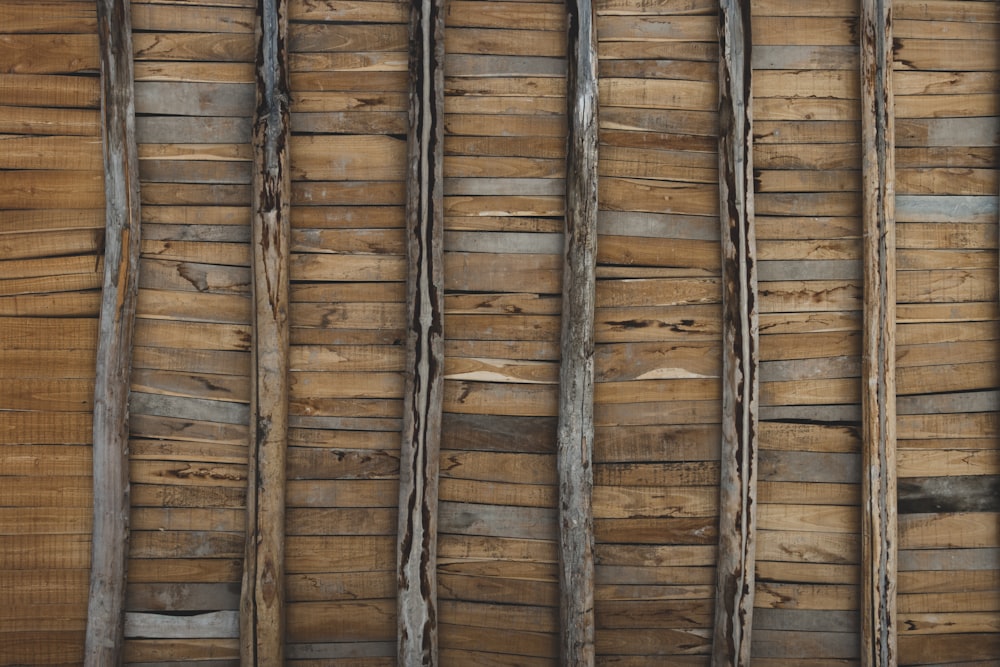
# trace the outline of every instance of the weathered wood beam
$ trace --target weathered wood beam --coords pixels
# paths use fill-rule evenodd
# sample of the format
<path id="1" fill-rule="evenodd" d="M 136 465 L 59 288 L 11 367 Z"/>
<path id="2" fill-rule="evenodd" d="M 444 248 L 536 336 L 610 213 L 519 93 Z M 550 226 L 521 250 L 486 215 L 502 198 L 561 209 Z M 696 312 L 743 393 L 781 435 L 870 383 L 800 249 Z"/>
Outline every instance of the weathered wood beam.
<path id="1" fill-rule="evenodd" d="M 861 610 L 862 664 L 867 667 L 896 665 L 896 573 L 897 547 L 895 359 L 895 238 L 894 215 L 894 118 L 892 80 L 891 0 L 863 0 L 861 7 L 861 86 L 863 171 L 862 175 L 864 258 L 864 333 L 862 369 L 863 461 L 862 502 L 862 605 Z"/>
<path id="2" fill-rule="evenodd" d="M 408 271 L 407 284 L 407 370 L 400 461 L 400 493 L 397 540 L 398 611 L 397 656 L 399 665 L 437 665 L 437 581 L 436 576 L 438 481 L 443 395 L 444 350 L 443 325 L 443 213 L 444 23 L 443 0 L 413 0 L 411 7 L 409 73 L 410 93 L 406 199 Z"/>
<path id="3" fill-rule="evenodd" d="M 750 665 L 751 633 L 755 582 L 755 541 L 757 494 L 757 432 L 759 389 L 757 278 L 753 205 L 751 28 L 749 4 L 740 0 L 720 0 L 720 114 L 719 169 L 723 299 L 723 344 L 722 427 L 719 542 L 712 662 L 713 666 Z"/>
<path id="4" fill-rule="evenodd" d="M 284 533 L 288 395 L 290 198 L 289 143 L 289 104 L 290 96 L 287 53 L 288 0 L 258 0 L 256 22 L 257 56 L 256 79 L 256 106 L 252 137 L 254 157 L 251 234 L 252 252 L 253 332 L 251 418 L 248 476 L 246 547 L 240 606 L 241 665 L 283 665 L 284 641 Z"/>
<path id="5" fill-rule="evenodd" d="M 598 106 L 596 41 L 591 0 L 571 0 L 567 3 L 568 21 L 568 127 L 566 179 L 566 219 L 565 226 L 561 342 L 560 388 L 557 439 L 559 498 L 561 664 L 569 666 L 593 665 L 595 657 L 594 586 L 594 542 L 592 500 L 593 475 L 594 317 L 595 310 L 598 180 L 597 172 L 598 152 L 597 136 Z"/>
<path id="6" fill-rule="evenodd" d="M 99 322 L 93 425 L 93 537 L 84 663 L 89 667 L 116 665 L 121 663 L 124 626 L 124 607 L 129 530 L 128 404 L 132 356 L 132 339 L 137 295 L 140 242 L 140 206 L 138 164 L 135 131 L 131 21 L 128 0 L 99 0 L 97 6 L 101 64 L 101 99 L 106 208 L 105 263 Z"/>

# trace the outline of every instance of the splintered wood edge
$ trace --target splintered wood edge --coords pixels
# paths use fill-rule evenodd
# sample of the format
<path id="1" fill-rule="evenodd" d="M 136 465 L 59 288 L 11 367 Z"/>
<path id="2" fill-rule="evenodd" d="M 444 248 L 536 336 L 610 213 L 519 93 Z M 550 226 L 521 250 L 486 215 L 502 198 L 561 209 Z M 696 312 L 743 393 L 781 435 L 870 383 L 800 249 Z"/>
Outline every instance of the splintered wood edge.
<path id="1" fill-rule="evenodd" d="M 128 0 L 100 0 L 97 7 L 101 65 L 103 139 L 106 209 L 105 266 L 99 320 L 93 425 L 93 466 L 94 514 L 89 597 L 84 662 L 89 667 L 120 664 L 124 631 L 124 608 L 129 529 L 128 404 L 132 340 L 136 305 L 140 243 L 140 199 L 135 128 L 131 24 Z"/>
<path id="2" fill-rule="evenodd" d="M 757 492 L 758 340 L 757 284 L 753 203 L 752 124 L 752 76 L 750 62 L 750 16 L 748 4 L 735 0 L 720 0 L 720 112 L 719 171 L 723 298 L 723 381 L 719 540 L 712 666 L 750 665 L 752 617 L 755 585 L 755 543 Z"/>
<path id="3" fill-rule="evenodd" d="M 288 432 L 289 296 L 290 199 L 291 195 L 289 160 L 289 85 L 287 52 L 288 0 L 260 0 L 255 21 L 257 47 L 256 100 L 253 130 L 252 253 L 253 322 L 252 379 L 245 556 L 240 605 L 240 656 L 243 665 L 283 664 L 285 634 L 284 579 L 285 471 Z"/>
<path id="4" fill-rule="evenodd" d="M 593 473 L 594 329 L 598 190 L 597 171 L 597 119 L 598 109 L 596 41 L 591 0 L 574 0 L 568 3 L 568 124 L 566 190 L 566 222 L 563 285 L 560 380 L 557 440 L 559 492 L 561 654 L 564 665 L 593 665 L 595 660 L 594 581 L 594 542 L 592 501 Z"/>
<path id="5" fill-rule="evenodd" d="M 407 355 L 401 444 L 397 542 L 397 658 L 400 665 L 436 665 L 438 660 L 437 635 L 437 543 L 439 458 L 443 403 L 444 357 L 443 321 L 444 303 L 443 257 L 444 17 L 443 0 L 421 0 L 412 4 L 410 23 L 409 122 L 406 183 L 407 293 Z"/>
<path id="6" fill-rule="evenodd" d="M 862 548 L 861 663 L 867 667 L 896 664 L 897 655 L 896 599 L 897 530 L 895 364 L 895 319 L 894 140 L 892 69 L 891 0 L 864 0 L 861 5 L 860 25 L 863 174 L 864 280 L 864 335 L 862 373 L 863 442 L 862 447 Z"/>

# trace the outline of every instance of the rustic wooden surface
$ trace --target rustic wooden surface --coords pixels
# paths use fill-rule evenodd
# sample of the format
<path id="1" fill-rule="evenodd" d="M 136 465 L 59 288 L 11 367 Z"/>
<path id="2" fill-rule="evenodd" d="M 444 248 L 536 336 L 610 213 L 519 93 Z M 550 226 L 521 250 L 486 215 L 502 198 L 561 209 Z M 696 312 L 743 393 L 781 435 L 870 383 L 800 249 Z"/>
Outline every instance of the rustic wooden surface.
<path id="1" fill-rule="evenodd" d="M 640 663 L 654 649 L 670 664 L 709 664 L 718 522 L 721 403 L 721 265 L 718 180 L 718 3 L 661 6 L 653 12 L 637 3 L 596 3 L 601 96 L 600 193 L 596 315 L 594 515 L 597 557 L 595 600 L 597 662 Z M 633 21 L 641 35 L 632 36 L 622 27 Z M 684 613 L 671 606 L 683 595 Z M 676 36 L 668 36 L 673 25 L 685 26 Z M 643 78 L 653 84 L 645 94 Z"/>
<path id="2" fill-rule="evenodd" d="M 91 666 L 121 663 L 123 645 L 127 556 L 129 545 L 129 482 L 128 409 L 133 330 L 139 281 L 140 225 L 140 203 L 138 161 L 135 135 L 131 24 L 128 4 L 120 2 L 100 2 L 98 8 L 102 82 L 102 105 L 106 212 L 104 275 L 101 301 L 94 394 L 93 505 L 91 576 L 84 663 Z"/>
<path id="3" fill-rule="evenodd" d="M 443 200 L 444 112 L 444 2 L 428 0 L 412 4 L 410 22 L 410 100 L 407 168 L 406 233 L 408 257 L 406 383 L 403 398 L 402 439 L 398 464 L 399 474 L 397 596 L 397 665 L 438 665 L 437 618 L 437 544 L 439 455 L 440 449 L 444 368 Z"/>
<path id="4" fill-rule="evenodd" d="M 559 495 L 561 661 L 565 665 L 593 666 L 595 658 L 594 579 L 594 534 L 592 501 L 594 421 L 594 323 L 597 244 L 598 170 L 598 104 L 596 34 L 590 0 L 577 0 L 568 4 L 567 108 L 568 112 L 566 211 L 561 322 L 557 448 Z"/>
<path id="5" fill-rule="evenodd" d="M 497 661 L 501 664 L 552 664 L 559 656 L 558 549 L 555 447 L 564 199 L 566 111 L 565 89 L 566 53 L 565 8 L 557 3 L 528 3 L 529 21 L 513 3 L 463 2 L 447 5 L 445 81 L 445 381 L 441 460 L 438 574 L 441 663 Z M 505 472 L 509 464 L 523 469 L 526 461 L 512 457 L 530 454 L 538 473 L 521 480 Z M 526 571 L 523 553 L 546 554 Z"/>
<path id="6" fill-rule="evenodd" d="M 722 430 L 717 579 L 712 655 L 712 665 L 750 665 L 755 581 L 755 548 L 757 520 L 757 454 L 759 385 L 758 360 L 757 264 L 753 201 L 754 187 L 751 72 L 749 54 L 751 31 L 749 9 L 737 2 L 721 2 L 720 7 L 720 112 L 719 183 L 722 250 L 723 355 L 722 362 Z"/>
<path id="7" fill-rule="evenodd" d="M 897 660 L 896 563 L 897 559 L 896 498 L 895 275 L 896 268 L 894 198 L 894 111 L 892 81 L 892 0 L 868 0 L 861 5 L 861 79 L 864 217 L 864 285 L 865 327 L 862 362 L 862 404 L 863 414 L 862 449 L 862 500 L 865 511 L 861 522 L 862 550 L 861 661 L 866 666 L 895 664 Z"/>
<path id="8" fill-rule="evenodd" d="M 992 649 L 975 610 L 986 608 L 975 600 L 987 584 L 976 569 L 997 556 L 984 532 L 995 526 L 995 440 L 989 445 L 996 378 L 994 353 L 997 336 L 996 284 L 994 280 L 996 190 L 980 177 L 979 168 L 995 169 L 995 160 L 984 153 L 997 145 L 996 113 L 979 110 L 985 71 L 996 70 L 999 55 L 995 48 L 972 52 L 981 21 L 996 26 L 997 6 L 976 16 L 969 5 L 938 5 L 918 13 L 904 3 L 895 3 L 893 71 L 896 133 L 897 305 L 898 547 L 897 603 L 898 661 L 976 662 Z M 935 44 L 935 25 L 952 25 L 957 39 L 948 45 Z M 955 289 L 959 274 L 975 282 L 973 289 Z M 967 173 L 965 180 L 951 180 L 947 174 Z M 940 225 L 932 235 L 925 234 L 931 221 Z M 941 75 L 947 70 L 955 77 L 947 84 Z"/>
<path id="9" fill-rule="evenodd" d="M 244 540 L 251 387 L 251 204 L 254 25 L 252 2 L 222 10 L 200 2 L 167 9 L 156 3 L 133 2 L 133 30 L 142 36 L 136 55 L 137 133 L 144 202 L 142 259 L 131 404 L 132 544 L 126 616 L 148 615 L 139 634 L 126 632 L 126 661 L 167 656 L 185 661 L 239 658 L 238 636 L 219 637 L 216 622 L 189 623 L 185 637 L 177 637 L 177 615 L 238 618 Z M 175 40 L 184 47 L 174 51 L 156 45 L 158 40 Z M 221 28 L 218 15 L 232 10 L 233 22 Z M 215 49 L 206 49 L 216 28 L 222 34 Z"/>
<path id="10" fill-rule="evenodd" d="M 104 231 L 108 217 L 103 186 L 101 87 L 97 66 L 77 76 L 68 72 L 22 73 L 18 58 L 33 57 L 30 51 L 12 57 L 0 84 L 0 103 L 5 109 L 3 144 L 12 146 L 4 172 L 14 190 L 6 190 L 0 224 L 3 250 L 0 325 L 5 357 L 0 403 L 3 411 L 0 441 L 4 495 L 1 559 L 6 575 L 1 589 L 4 663 L 84 663 L 93 508 L 93 406 L 98 324 L 103 273 Z M 28 6 L 10 8 L 17 20 L 3 23 L 1 40 L 19 34 L 38 46 L 55 43 L 71 33 L 70 40 L 84 39 L 92 45 L 86 59 L 96 64 L 100 60 L 96 2 L 47 12 L 39 8 L 30 21 L 22 19 Z M 83 185 L 77 200 L 64 190 L 75 183 Z M 60 161 L 54 151 L 64 151 Z"/>
<path id="11" fill-rule="evenodd" d="M 771 660 L 794 664 L 833 659 L 856 659 L 860 643 L 857 592 L 859 538 L 846 528 L 861 517 L 859 452 L 860 448 L 861 253 L 859 123 L 859 70 L 856 38 L 843 28 L 857 19 L 857 7 L 844 1 L 821 6 L 777 0 L 753 6 L 754 125 L 755 205 L 759 279 L 761 385 L 756 609 L 754 623 L 754 661 Z M 839 620 L 807 634 L 802 631 L 818 612 L 838 611 Z M 821 27 L 824 37 L 806 37 L 788 29 L 802 18 L 805 32 Z"/>
<path id="12" fill-rule="evenodd" d="M 594 638 L 596 663 L 706 665 L 711 660 L 722 460 L 722 292 L 719 225 L 718 1 L 651 4 L 637 0 L 595 2 L 601 111 L 594 370 Z M 556 457 L 567 115 L 565 7 L 559 3 L 459 1 L 446 6 L 444 220 L 446 341 L 437 576 L 440 662 L 551 666 L 559 661 L 558 473 Z M 254 0 L 196 0 L 177 5 L 132 2 L 139 172 L 144 206 L 130 413 L 131 526 L 125 662 L 236 664 L 250 413 L 252 125 L 254 102 Z M 406 319 L 405 203 L 408 4 L 291 2 L 289 35 L 292 217 L 286 537 L 287 662 L 387 665 L 397 662 L 396 564 Z M 754 186 L 760 295 L 760 450 L 753 659 L 765 665 L 860 663 L 864 268 L 860 3 L 843 0 L 754 1 Z M 894 8 L 896 335 L 899 663 L 991 664 L 995 653 L 998 437 L 997 112 L 996 2 L 897 2 Z M 92 391 L 104 226 L 96 5 L 68 0 L 11 0 L 3 5 L 0 103 L 5 189 L 0 195 L 0 358 L 1 562 L 0 663 L 78 664 L 84 651 L 90 543 Z"/>
<path id="13" fill-rule="evenodd" d="M 289 4 L 282 0 L 262 0 L 257 9 L 256 111 L 253 132 L 253 192 L 251 227 L 253 316 L 252 373 L 249 419 L 251 437 L 247 478 L 247 523 L 244 574 L 240 608 L 240 656 L 243 665 L 283 664 L 285 640 L 285 536 L 286 454 L 288 439 L 289 381 L 289 282 L 291 177 L 289 159 L 290 120 L 287 40 Z"/>
<path id="14" fill-rule="evenodd" d="M 406 338 L 406 252 L 405 213 L 408 3 L 291 3 L 290 52 L 292 107 L 291 177 L 292 185 L 290 424 L 288 457 L 287 574 L 288 624 L 286 658 L 290 662 L 361 660 L 375 664 L 395 664 L 397 633 L 395 596 L 397 591 L 396 543 Z"/>

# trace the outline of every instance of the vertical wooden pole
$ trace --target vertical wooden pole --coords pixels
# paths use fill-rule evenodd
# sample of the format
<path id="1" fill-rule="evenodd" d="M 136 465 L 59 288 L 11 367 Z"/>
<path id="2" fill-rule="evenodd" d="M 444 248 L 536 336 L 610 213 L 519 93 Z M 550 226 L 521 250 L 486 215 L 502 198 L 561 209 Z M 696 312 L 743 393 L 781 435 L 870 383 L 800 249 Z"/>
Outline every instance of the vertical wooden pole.
<path id="1" fill-rule="evenodd" d="M 93 472 L 94 508 L 92 552 L 84 663 L 89 667 L 116 665 L 121 662 L 124 625 L 124 606 L 129 529 L 128 404 L 134 319 L 138 286 L 138 268 L 140 245 L 140 204 L 137 151 L 135 136 L 131 23 L 128 0 L 99 0 L 97 4 L 101 63 L 101 98 L 106 207 L 105 260 L 99 323 L 93 427 Z"/>
<path id="2" fill-rule="evenodd" d="M 723 299 L 723 351 L 722 428 L 719 545 L 712 664 L 717 667 L 750 664 L 751 634 L 755 579 L 755 540 L 757 495 L 758 335 L 757 278 L 753 205 L 751 32 L 749 3 L 738 0 L 720 0 L 720 118 L 719 169 Z"/>
<path id="3" fill-rule="evenodd" d="M 247 535 L 240 610 L 241 665 L 283 665 L 284 625 L 284 559 L 285 469 L 287 438 L 289 314 L 289 247 L 290 243 L 289 92 L 287 53 L 288 0 L 258 0 L 256 23 L 257 53 L 256 82 L 256 108 L 253 129 L 254 160 L 252 206 L 253 376 L 247 504 Z"/>
<path id="4" fill-rule="evenodd" d="M 591 0 L 568 0 L 568 107 L 569 121 L 566 182 L 566 220 L 563 283 L 559 412 L 557 438 L 559 502 L 561 648 L 562 664 L 569 666 L 593 665 L 595 657 L 594 592 L 594 544 L 592 502 L 593 470 L 594 325 L 598 194 L 598 109 L 596 41 Z"/>
<path id="5" fill-rule="evenodd" d="M 861 79 L 863 172 L 864 288 L 864 332 L 862 378 L 863 437 L 862 596 L 862 665 L 869 667 L 896 665 L 896 571 L 897 549 L 895 434 L 896 424 L 895 397 L 895 245 L 894 212 L 894 116 L 891 80 L 892 67 L 891 0 L 864 0 L 861 4 Z"/>
<path id="6" fill-rule="evenodd" d="M 398 582 L 397 605 L 398 616 L 397 653 L 399 665 L 437 665 L 437 606 L 436 559 L 439 456 L 443 393 L 444 352 L 443 321 L 443 185 L 444 25 L 443 0 L 412 0 L 410 24 L 410 89 L 406 215 L 408 266 L 407 295 L 407 371 L 400 462 L 400 488 L 397 567 Z"/>

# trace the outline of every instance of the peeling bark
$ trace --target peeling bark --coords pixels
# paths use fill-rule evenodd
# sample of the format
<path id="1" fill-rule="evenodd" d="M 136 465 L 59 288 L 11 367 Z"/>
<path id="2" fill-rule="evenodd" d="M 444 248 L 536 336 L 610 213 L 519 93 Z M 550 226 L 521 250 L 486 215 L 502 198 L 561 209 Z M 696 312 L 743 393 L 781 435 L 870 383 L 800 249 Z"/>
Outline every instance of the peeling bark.
<path id="1" fill-rule="evenodd" d="M 240 609 L 241 663 L 246 666 L 284 664 L 284 568 L 285 468 L 287 442 L 289 311 L 290 174 L 289 169 L 289 88 L 286 44 L 288 16 L 287 0 L 260 0 L 257 9 L 256 107 L 253 136 L 254 159 L 252 212 L 253 368 L 253 390 L 251 398 L 251 434 L 248 475 L 246 547 Z"/>
<path id="2" fill-rule="evenodd" d="M 569 122 L 566 181 L 566 221 L 563 284 L 559 412 L 557 432 L 559 497 L 561 651 L 563 666 L 593 665 L 595 657 L 594 588 L 594 544 L 592 498 L 593 474 L 594 317 L 595 309 L 598 184 L 596 39 L 590 0 L 573 0 L 568 3 L 568 106 Z"/>
<path id="3" fill-rule="evenodd" d="M 750 665 L 752 619 L 755 581 L 755 540 L 757 493 L 757 429 L 759 396 L 757 279 L 753 203 L 752 130 L 752 75 L 750 61 L 750 17 L 748 4 L 737 0 L 720 0 L 720 120 L 719 169 L 723 299 L 723 374 L 719 544 L 712 665 Z"/>
<path id="4" fill-rule="evenodd" d="M 406 206 L 408 267 L 407 290 L 407 371 L 400 462 L 400 488 L 397 566 L 398 585 L 397 598 L 398 625 L 397 648 L 398 665 L 437 665 L 437 591 L 436 568 L 439 457 L 443 398 L 444 349 L 443 328 L 443 189 L 444 17 L 442 0 L 414 0 L 410 12 L 410 95 Z"/>
<path id="5" fill-rule="evenodd" d="M 105 265 L 99 322 L 93 426 L 93 465 L 94 517 L 90 582 L 84 665 L 95 667 L 121 664 L 124 627 L 124 607 L 129 531 L 128 400 L 132 357 L 132 340 L 138 285 L 138 265 L 140 246 L 140 206 L 138 164 L 135 131 L 131 20 L 127 0 L 99 0 L 97 7 L 101 63 L 102 96 L 101 100 L 106 204 Z"/>
<path id="6" fill-rule="evenodd" d="M 861 81 L 863 172 L 862 176 L 864 249 L 864 333 L 862 375 L 863 442 L 862 521 L 862 606 L 861 610 L 862 664 L 868 666 L 896 665 L 896 586 L 897 530 L 895 439 L 896 420 L 895 397 L 895 240 L 894 217 L 894 117 L 891 79 L 892 65 L 891 0 L 863 0 L 861 7 Z"/>

